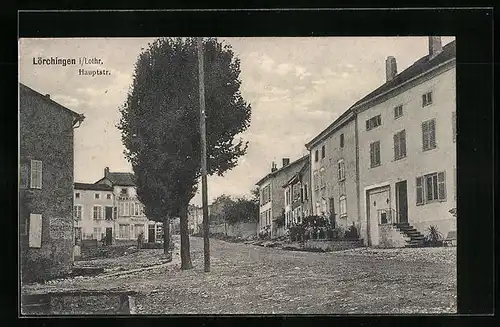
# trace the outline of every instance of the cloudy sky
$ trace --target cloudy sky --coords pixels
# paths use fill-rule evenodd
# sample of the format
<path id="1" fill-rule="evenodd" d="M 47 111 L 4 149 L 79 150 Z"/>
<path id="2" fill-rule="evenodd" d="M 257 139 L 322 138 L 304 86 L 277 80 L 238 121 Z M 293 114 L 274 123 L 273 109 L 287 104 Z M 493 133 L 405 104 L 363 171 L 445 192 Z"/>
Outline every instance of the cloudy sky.
<path id="1" fill-rule="evenodd" d="M 252 123 L 242 137 L 250 142 L 247 154 L 241 158 L 238 166 L 223 177 L 209 177 L 209 201 L 223 193 L 231 195 L 247 195 L 257 181 L 270 171 L 272 160 L 280 167 L 282 157 L 289 157 L 292 161 L 307 153 L 304 145 L 325 128 L 353 103 L 382 84 L 385 79 L 385 58 L 390 55 L 396 58 L 399 73 L 428 52 L 427 37 L 400 37 L 396 38 L 349 37 L 253 38 L 221 38 L 231 46 L 241 61 L 242 96 L 252 105 Z M 124 157 L 119 130 L 115 127 L 120 118 L 119 108 L 124 102 L 131 82 L 135 63 L 139 54 L 154 38 L 89 38 L 83 39 L 21 39 L 19 45 L 19 81 L 43 94 L 50 94 L 52 99 L 73 110 L 86 116 L 84 123 L 75 132 L 75 182 L 94 182 L 102 177 L 104 167 L 109 166 L 111 171 L 131 171 L 131 167 Z M 74 58 L 85 57 L 102 59 L 103 65 L 93 67 L 109 70 L 110 75 L 91 77 L 78 75 L 79 66 L 33 65 L 33 58 L 44 57 Z M 199 193 L 192 201 L 197 204 L 201 203 L 201 197 Z M 455 38 L 443 37 L 443 46 Z"/>

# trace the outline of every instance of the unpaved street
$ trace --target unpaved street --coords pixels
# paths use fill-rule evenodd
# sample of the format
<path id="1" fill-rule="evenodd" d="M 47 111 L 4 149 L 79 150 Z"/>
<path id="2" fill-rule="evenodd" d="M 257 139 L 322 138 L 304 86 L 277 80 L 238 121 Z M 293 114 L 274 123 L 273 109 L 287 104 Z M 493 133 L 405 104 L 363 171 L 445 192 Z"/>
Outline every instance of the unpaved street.
<path id="1" fill-rule="evenodd" d="M 186 271 L 179 271 L 178 256 L 174 255 L 174 262 L 154 269 L 119 276 L 79 278 L 54 282 L 47 285 L 33 285 L 26 288 L 31 290 L 92 289 L 125 289 L 140 292 L 136 298 L 137 314 L 318 314 L 371 313 L 423 313 L 456 312 L 456 279 L 455 248 L 394 249 L 390 250 L 358 249 L 347 251 L 328 253 L 297 252 L 215 240 L 211 240 L 211 273 L 203 273 L 203 243 L 201 238 L 191 238 L 191 252 L 194 269 Z M 161 257 L 161 250 L 143 250 L 145 255 Z M 125 256 L 124 261 L 131 260 Z"/>

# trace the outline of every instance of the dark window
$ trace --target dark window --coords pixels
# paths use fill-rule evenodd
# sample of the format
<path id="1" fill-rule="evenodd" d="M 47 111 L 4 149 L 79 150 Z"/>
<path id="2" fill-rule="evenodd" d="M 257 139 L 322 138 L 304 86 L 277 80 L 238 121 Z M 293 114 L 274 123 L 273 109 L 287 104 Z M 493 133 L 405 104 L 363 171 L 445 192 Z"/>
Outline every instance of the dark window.
<path id="1" fill-rule="evenodd" d="M 423 151 L 424 151 L 436 148 L 436 140 L 435 135 L 436 137 L 435 128 L 435 119 L 431 119 L 422 123 L 422 141 Z"/>
<path id="2" fill-rule="evenodd" d="M 377 141 L 370 144 L 370 160 L 371 166 L 372 168 L 380 165 L 380 141 Z"/>
<path id="3" fill-rule="evenodd" d="M 396 119 L 402 116 L 403 114 L 403 105 L 399 105 L 394 108 L 394 115 L 395 119 Z"/>
<path id="4" fill-rule="evenodd" d="M 315 162 L 317 162 L 319 158 L 318 157 L 318 150 L 315 150 Z"/>
<path id="5" fill-rule="evenodd" d="M 397 160 L 406 157 L 406 137 L 405 130 L 399 132 L 394 135 L 394 156 L 395 160 Z"/>
<path id="6" fill-rule="evenodd" d="M 75 198 L 78 199 L 80 198 L 80 193 L 76 192 L 78 193 L 75 193 Z"/>
<path id="7" fill-rule="evenodd" d="M 325 158 L 325 145 L 323 145 L 321 150 L 321 154 L 322 158 Z"/>
<path id="8" fill-rule="evenodd" d="M 111 199 L 111 194 L 107 194 L 107 199 Z"/>
<path id="9" fill-rule="evenodd" d="M 378 115 L 371 118 L 366 121 L 366 129 L 369 130 L 370 130 L 381 125 L 381 115 Z"/>
<path id="10" fill-rule="evenodd" d="M 432 104 L 432 92 L 428 92 L 428 93 L 422 95 L 422 107 Z"/>
<path id="11" fill-rule="evenodd" d="M 446 189 L 445 172 L 437 172 L 439 173 L 434 173 L 423 176 L 417 177 L 416 182 L 416 194 L 417 192 L 416 204 L 418 205 L 436 201 L 446 201 Z"/>
<path id="12" fill-rule="evenodd" d="M 95 193 L 95 199 L 99 199 L 100 198 L 100 194 L 99 193 Z"/>
<path id="13" fill-rule="evenodd" d="M 343 148 L 344 146 L 344 134 L 341 134 L 340 137 L 340 148 Z"/>

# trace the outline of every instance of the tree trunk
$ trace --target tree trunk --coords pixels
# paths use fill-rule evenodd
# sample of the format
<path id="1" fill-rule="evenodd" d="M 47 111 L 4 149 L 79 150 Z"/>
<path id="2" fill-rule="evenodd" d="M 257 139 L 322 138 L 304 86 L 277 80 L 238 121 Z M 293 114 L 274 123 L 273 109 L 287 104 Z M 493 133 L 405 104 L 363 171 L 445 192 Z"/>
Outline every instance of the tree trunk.
<path id="1" fill-rule="evenodd" d="M 163 244 L 164 254 L 167 256 L 171 255 L 170 254 L 170 219 L 168 215 L 163 218 Z"/>
<path id="2" fill-rule="evenodd" d="M 181 269 L 184 270 L 191 269 L 193 268 L 190 256 L 190 247 L 188 231 L 188 223 L 187 210 L 187 206 L 182 206 L 180 210 L 180 227 L 181 247 L 180 251 L 181 257 Z"/>

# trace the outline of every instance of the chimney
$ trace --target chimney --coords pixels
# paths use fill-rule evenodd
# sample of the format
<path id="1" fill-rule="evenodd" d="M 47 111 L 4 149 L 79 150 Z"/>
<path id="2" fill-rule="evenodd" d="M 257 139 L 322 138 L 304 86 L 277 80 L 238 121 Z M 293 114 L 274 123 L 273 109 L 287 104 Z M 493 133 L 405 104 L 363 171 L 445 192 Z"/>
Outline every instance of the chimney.
<path id="1" fill-rule="evenodd" d="M 391 80 L 397 75 L 397 68 L 396 59 L 392 56 L 388 56 L 386 60 L 386 82 L 390 81 Z"/>
<path id="2" fill-rule="evenodd" d="M 282 158 L 282 163 L 283 167 L 287 167 L 285 166 L 289 165 L 290 161 L 290 159 L 288 158 Z"/>
<path id="3" fill-rule="evenodd" d="M 48 99 L 50 99 L 50 94 L 45 94 L 45 97 Z"/>
<path id="4" fill-rule="evenodd" d="M 276 165 L 273 160 L 272 165 L 271 172 L 275 172 L 277 170 Z"/>
<path id="5" fill-rule="evenodd" d="M 109 167 L 105 167 L 104 172 L 104 177 L 107 177 L 109 173 Z"/>
<path id="6" fill-rule="evenodd" d="M 435 57 L 440 53 L 442 52 L 442 46 L 441 37 L 431 36 L 429 38 L 429 60 L 433 59 Z"/>

